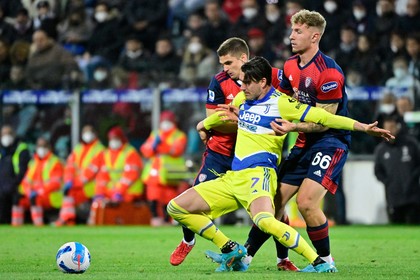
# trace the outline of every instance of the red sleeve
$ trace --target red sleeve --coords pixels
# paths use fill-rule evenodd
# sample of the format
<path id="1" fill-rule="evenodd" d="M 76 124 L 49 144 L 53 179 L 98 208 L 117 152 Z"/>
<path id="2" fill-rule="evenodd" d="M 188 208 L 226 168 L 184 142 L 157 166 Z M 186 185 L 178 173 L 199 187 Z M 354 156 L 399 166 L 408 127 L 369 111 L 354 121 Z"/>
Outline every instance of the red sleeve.
<path id="1" fill-rule="evenodd" d="M 280 89 L 280 83 L 282 74 L 282 70 L 281 70 L 277 68 L 272 68 L 272 86 L 276 89 Z"/>
<path id="2" fill-rule="evenodd" d="M 318 90 L 317 98 L 318 102 L 323 103 L 330 103 L 339 102 L 343 96 L 344 84 L 344 77 L 337 69 L 331 68 L 323 71 L 321 76 L 319 80 Z"/>

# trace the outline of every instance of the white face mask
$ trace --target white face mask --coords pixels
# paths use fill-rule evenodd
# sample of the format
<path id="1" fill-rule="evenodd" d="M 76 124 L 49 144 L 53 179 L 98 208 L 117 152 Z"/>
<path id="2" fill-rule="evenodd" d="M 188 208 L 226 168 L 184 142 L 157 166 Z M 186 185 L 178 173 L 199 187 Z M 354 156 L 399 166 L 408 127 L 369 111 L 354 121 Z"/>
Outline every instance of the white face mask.
<path id="1" fill-rule="evenodd" d="M 134 59 L 138 57 L 142 54 L 142 51 L 141 50 L 133 51 L 127 50 L 126 54 L 128 58 L 133 59 Z"/>
<path id="2" fill-rule="evenodd" d="M 376 8 L 376 13 L 379 17 L 383 15 L 383 11 L 381 7 L 382 6 L 377 5 Z"/>
<path id="3" fill-rule="evenodd" d="M 164 131 L 168 131 L 173 128 L 175 127 L 173 126 L 175 126 L 173 122 L 165 120 L 161 122 L 160 125 L 160 129 Z"/>
<path id="4" fill-rule="evenodd" d="M 14 137 L 12 135 L 8 134 L 1 136 L 1 143 L 3 147 L 7 147 L 11 146 L 14 141 Z"/>
<path id="5" fill-rule="evenodd" d="M 324 8 L 328 13 L 332 13 L 336 11 L 337 7 L 337 3 L 333 1 L 327 1 L 325 2 L 324 3 Z"/>
<path id="6" fill-rule="evenodd" d="M 407 71 L 405 69 L 401 68 L 395 68 L 393 71 L 394 75 L 397 79 L 401 79 L 403 78 L 407 75 Z"/>
<path id="7" fill-rule="evenodd" d="M 202 48 L 202 44 L 198 42 L 191 42 L 188 46 L 188 51 L 194 54 L 198 53 Z"/>
<path id="8" fill-rule="evenodd" d="M 251 19 L 255 17 L 257 15 L 258 11 L 256 8 L 253 8 L 249 7 L 251 8 L 246 8 L 242 10 L 243 16 L 247 19 Z"/>
<path id="9" fill-rule="evenodd" d="M 45 157 L 48 153 L 49 152 L 48 148 L 44 147 L 37 147 L 36 149 L 36 153 L 38 156 L 38 157 L 42 159 L 45 158 Z"/>
<path id="10" fill-rule="evenodd" d="M 398 51 L 398 47 L 396 45 L 392 44 L 391 43 L 390 49 L 391 47 L 392 52 L 397 53 Z"/>
<path id="11" fill-rule="evenodd" d="M 113 139 L 109 141 L 109 147 L 111 150 L 115 150 L 119 149 L 122 145 L 122 141 L 118 139 Z"/>
<path id="12" fill-rule="evenodd" d="M 95 139 L 95 135 L 94 133 L 90 131 L 87 131 L 82 134 L 82 140 L 86 143 L 90 143 Z"/>
<path id="13" fill-rule="evenodd" d="M 96 12 L 94 16 L 96 20 L 96 21 L 100 22 L 104 22 L 108 16 L 108 13 L 106 12 Z"/>
<path id="14" fill-rule="evenodd" d="M 271 23 L 272 23 L 276 22 L 279 18 L 280 17 L 280 13 L 276 12 L 274 13 L 267 13 L 266 16 L 267 20 Z"/>
<path id="15" fill-rule="evenodd" d="M 366 13 L 365 11 L 357 9 L 355 9 L 354 11 L 353 9 L 353 14 L 356 19 L 359 20 L 363 19 L 365 17 Z"/>
<path id="16" fill-rule="evenodd" d="M 99 82 L 100 82 L 104 81 L 107 77 L 107 72 L 99 70 L 94 72 L 94 79 Z"/>
<path id="17" fill-rule="evenodd" d="M 384 104 L 380 105 L 380 111 L 381 113 L 390 114 L 395 110 L 395 105 L 391 104 Z"/>

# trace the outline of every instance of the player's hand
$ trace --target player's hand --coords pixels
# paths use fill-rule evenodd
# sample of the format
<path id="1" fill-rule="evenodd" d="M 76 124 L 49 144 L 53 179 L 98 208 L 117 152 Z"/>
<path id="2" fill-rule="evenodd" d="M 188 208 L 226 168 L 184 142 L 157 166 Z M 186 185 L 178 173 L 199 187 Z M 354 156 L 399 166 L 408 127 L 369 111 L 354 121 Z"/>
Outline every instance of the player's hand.
<path id="1" fill-rule="evenodd" d="M 210 134 L 208 130 L 204 127 L 203 121 L 200 121 L 197 125 L 196 129 L 197 129 L 199 136 L 202 142 L 206 145 L 208 140 L 209 140 L 210 136 Z"/>
<path id="2" fill-rule="evenodd" d="M 376 120 L 374 123 L 368 124 L 365 127 L 365 132 L 370 135 L 373 136 L 380 137 L 388 141 L 395 139 L 395 136 L 391 134 L 392 133 L 388 130 L 387 130 L 377 127 L 378 122 Z"/>
<path id="3" fill-rule="evenodd" d="M 273 120 L 270 124 L 270 125 L 274 132 L 276 136 L 282 136 L 286 134 L 291 131 L 295 131 L 296 127 L 296 124 L 283 119 L 276 118 L 274 122 Z"/>
<path id="4" fill-rule="evenodd" d="M 237 123 L 238 121 L 239 112 L 239 108 L 229 104 L 218 104 L 218 108 L 216 108 L 216 112 L 217 111 L 219 116 L 223 118 L 224 120 L 233 122 Z"/>

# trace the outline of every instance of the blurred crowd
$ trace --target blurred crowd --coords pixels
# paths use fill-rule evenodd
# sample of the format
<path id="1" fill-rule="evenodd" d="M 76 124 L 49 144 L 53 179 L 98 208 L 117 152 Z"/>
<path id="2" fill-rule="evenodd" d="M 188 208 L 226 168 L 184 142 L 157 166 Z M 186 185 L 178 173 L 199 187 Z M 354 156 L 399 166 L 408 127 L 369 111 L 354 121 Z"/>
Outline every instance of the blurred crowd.
<path id="1" fill-rule="evenodd" d="M 391 87 L 413 84 L 409 77 L 419 78 L 418 54 L 419 50 L 420 10 L 418 0 L 356 0 L 352 1 L 332 0 L 315 1 L 295 0 L 194 0 L 182 1 L 178 0 L 164 1 L 140 0 L 127 1 L 121 0 L 58 0 L 12 1 L 2 0 L 0 4 L 0 51 L 1 67 L 0 72 L 3 89 L 60 89 L 75 86 L 83 86 L 91 88 L 138 88 L 162 82 L 178 87 L 196 85 L 206 86 L 210 76 L 219 69 L 215 53 L 216 49 L 222 41 L 231 36 L 241 37 L 249 42 L 252 56 L 261 55 L 267 58 L 274 66 L 282 68 L 283 62 L 291 55 L 289 46 L 290 18 L 295 12 L 303 8 L 319 11 L 326 19 L 328 23 L 321 45 L 322 51 L 335 58 L 346 74 L 353 71 L 361 74 L 359 83 L 365 85 L 385 85 Z"/>
<path id="2" fill-rule="evenodd" d="M 346 75 L 348 88 L 363 86 L 383 86 L 399 99 L 401 90 L 408 97 L 413 111 L 420 108 L 419 58 L 420 48 L 420 0 L 356 0 L 352 1 L 334 0 L 313 1 L 297 0 L 175 0 L 165 1 L 143 0 L 31 0 L 11 1 L 1 0 L 0 7 L 0 88 L 25 90 L 54 89 L 137 89 L 146 87 L 179 88 L 196 86 L 206 87 L 212 75 L 221 70 L 215 51 L 222 41 L 231 36 L 241 37 L 248 42 L 252 56 L 259 55 L 268 59 L 273 66 L 281 69 L 285 60 L 291 55 L 289 41 L 291 15 L 303 8 L 319 11 L 328 22 L 321 44 L 321 50 L 336 60 Z M 39 126 L 38 130 L 50 131 L 52 126 L 63 124 L 69 117 L 65 109 L 10 106 L 3 113 L 8 122 L 19 122 L 18 135 L 22 136 L 30 134 L 30 127 Z M 382 110 L 376 102 L 351 102 L 351 116 L 370 123 Z M 136 116 L 140 110 L 129 105 L 102 109 L 133 125 L 133 120 L 128 120 L 127 111 Z M 94 115 L 106 118 L 106 113 L 87 107 L 84 118 Z M 356 153 L 371 153 L 372 148 L 356 147 L 352 150 Z M 61 120 L 59 124 L 52 124 L 50 119 Z"/>

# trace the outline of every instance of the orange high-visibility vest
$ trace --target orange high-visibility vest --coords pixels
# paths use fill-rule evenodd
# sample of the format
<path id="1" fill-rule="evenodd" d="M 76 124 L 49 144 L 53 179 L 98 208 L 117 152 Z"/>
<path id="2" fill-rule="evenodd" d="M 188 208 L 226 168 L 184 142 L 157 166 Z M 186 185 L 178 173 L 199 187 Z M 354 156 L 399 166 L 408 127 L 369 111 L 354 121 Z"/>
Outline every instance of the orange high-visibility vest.
<path id="1" fill-rule="evenodd" d="M 41 176 L 43 185 L 47 183 L 51 180 L 52 171 L 57 164 L 61 165 L 60 159 L 56 156 L 54 154 L 50 154 L 47 159 L 43 167 Z M 31 188 L 27 190 L 27 194 L 32 190 L 31 186 L 35 182 L 34 179 L 36 175 L 35 173 L 38 167 L 37 165 L 42 163 L 39 159 L 32 159 L 29 163 L 27 172 L 23 181 L 24 188 Z M 49 192 L 49 200 L 52 207 L 56 208 L 60 208 L 62 203 L 63 198 L 63 194 L 61 190 L 61 185 L 62 183 L 60 178 L 60 189 Z"/>
<path id="2" fill-rule="evenodd" d="M 142 180 L 145 184 L 149 184 L 152 177 L 157 177 L 158 183 L 165 185 L 174 185 L 178 184 L 181 180 L 188 179 L 191 175 L 188 171 L 185 163 L 185 159 L 182 154 L 178 156 L 175 156 L 167 154 L 161 154 L 157 153 L 148 160 L 142 173 Z M 171 147 L 177 143 L 184 141 L 186 145 L 186 135 L 180 129 L 176 129 L 168 135 L 168 137 L 162 140 L 169 147 Z M 149 142 L 153 142 L 157 136 L 158 132 L 152 132 Z M 183 153 L 185 149 L 185 144 L 180 151 Z M 142 147 L 142 151 L 146 151 L 147 146 Z"/>
<path id="3" fill-rule="evenodd" d="M 106 149 L 97 139 L 92 145 L 77 144 L 73 151 L 73 160 L 67 163 L 66 172 L 73 171 L 73 174 L 65 174 L 65 180 L 67 180 L 67 177 L 80 178 L 82 177 L 84 173 L 90 166 L 95 158 Z M 86 197 L 94 197 L 95 187 L 95 180 L 91 180 L 82 186 Z M 100 167 L 98 165 L 97 173 Z M 86 152 L 85 149 L 89 149 Z"/>
<path id="4" fill-rule="evenodd" d="M 107 170 L 109 174 L 110 181 L 107 185 L 107 189 L 113 189 L 115 185 L 116 185 L 123 175 L 124 169 L 126 162 L 127 157 L 132 153 L 137 153 L 135 149 L 130 145 L 126 144 L 117 156 L 116 160 L 112 164 L 111 158 L 111 154 L 109 150 L 105 150 L 104 155 L 104 163 Z M 139 176 L 131 185 L 128 189 L 126 193 L 133 195 L 138 195 L 142 194 L 143 190 L 143 184 Z"/>

